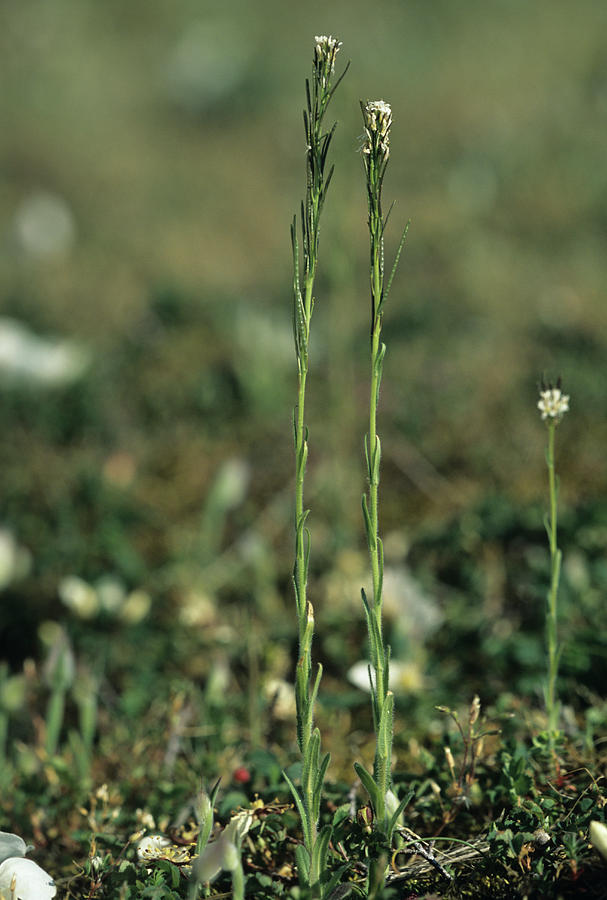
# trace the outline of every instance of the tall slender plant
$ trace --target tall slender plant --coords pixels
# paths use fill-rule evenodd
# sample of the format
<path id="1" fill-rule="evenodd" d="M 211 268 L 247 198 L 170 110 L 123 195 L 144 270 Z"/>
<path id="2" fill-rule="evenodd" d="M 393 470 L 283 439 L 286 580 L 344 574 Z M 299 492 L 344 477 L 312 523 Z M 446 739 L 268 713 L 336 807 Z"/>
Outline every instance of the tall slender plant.
<path id="1" fill-rule="evenodd" d="M 560 377 L 555 387 L 551 384 L 546 385 L 542 382 L 538 404 L 542 418 L 546 423 L 548 434 L 546 453 L 549 488 L 549 514 L 544 521 L 549 541 L 551 576 L 547 600 L 546 619 L 546 637 L 548 661 L 547 681 L 545 687 L 545 701 L 548 720 L 548 735 L 551 748 L 554 749 L 554 740 L 557 733 L 560 707 L 557 695 L 557 678 L 562 646 L 559 641 L 558 632 L 558 594 L 561 564 L 561 552 L 557 544 L 558 499 L 558 481 L 555 468 L 555 436 L 556 428 L 569 408 L 569 396 L 562 393 Z"/>
<path id="2" fill-rule="evenodd" d="M 384 644 L 382 621 L 383 547 L 379 532 L 379 496 L 381 445 L 377 430 L 377 410 L 386 346 L 381 340 L 384 307 L 407 234 L 408 226 L 404 229 L 389 278 L 384 282 L 384 235 L 389 213 L 384 217 L 382 210 L 382 186 L 388 162 L 392 112 L 389 104 L 381 100 L 361 103 L 364 125 L 364 140 L 362 151 L 366 180 L 370 242 L 371 342 L 371 377 L 368 433 L 365 438 L 365 449 L 368 489 L 361 500 L 372 574 L 372 598 L 362 591 L 362 599 L 368 628 L 371 662 L 369 673 L 376 744 L 372 776 L 361 764 L 354 765 L 369 795 L 373 807 L 377 829 L 389 839 L 405 803 L 397 804 L 391 790 L 391 754 L 392 750 L 394 695 L 389 689 L 390 648 Z"/>
<path id="3" fill-rule="evenodd" d="M 299 651 L 295 682 L 297 718 L 297 737 L 302 759 L 302 777 L 299 791 L 287 777 L 301 818 L 304 846 L 299 848 L 298 861 L 300 876 L 321 898 L 329 888 L 319 880 L 325 871 L 331 830 L 329 825 L 317 832 L 323 783 L 330 758 L 328 753 L 321 757 L 321 736 L 318 728 L 314 726 L 314 708 L 322 673 L 320 663 L 313 676 L 311 651 L 314 627 L 314 610 L 306 595 L 310 549 L 310 533 L 306 526 L 308 511 L 304 505 L 304 482 L 308 449 L 308 431 L 305 422 L 305 403 L 311 318 L 314 306 L 314 287 L 318 258 L 320 217 L 333 173 L 333 166 L 327 171 L 327 158 L 336 125 L 323 132 L 323 120 L 331 98 L 347 70 L 333 83 L 336 57 L 342 43 L 332 36 L 315 37 L 312 81 L 306 80 L 306 108 L 303 113 L 306 142 L 306 195 L 300 211 L 301 255 L 296 215 L 291 226 L 293 257 L 293 325 L 298 377 L 297 404 L 294 411 L 295 471 L 295 557 L 293 576 L 299 638 Z"/>

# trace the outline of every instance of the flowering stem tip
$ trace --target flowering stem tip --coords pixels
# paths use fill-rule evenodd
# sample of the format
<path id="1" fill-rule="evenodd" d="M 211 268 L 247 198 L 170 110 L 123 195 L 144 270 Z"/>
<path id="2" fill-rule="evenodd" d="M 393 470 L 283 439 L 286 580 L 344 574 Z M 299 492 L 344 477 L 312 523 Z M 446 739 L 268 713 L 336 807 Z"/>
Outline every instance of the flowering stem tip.
<path id="1" fill-rule="evenodd" d="M 569 395 L 562 394 L 561 385 L 561 379 L 559 378 L 554 388 L 551 384 L 545 385 L 542 380 L 540 391 L 540 399 L 537 405 L 541 413 L 541 418 L 546 421 L 552 420 L 558 423 L 562 418 L 565 412 L 569 411 Z"/>

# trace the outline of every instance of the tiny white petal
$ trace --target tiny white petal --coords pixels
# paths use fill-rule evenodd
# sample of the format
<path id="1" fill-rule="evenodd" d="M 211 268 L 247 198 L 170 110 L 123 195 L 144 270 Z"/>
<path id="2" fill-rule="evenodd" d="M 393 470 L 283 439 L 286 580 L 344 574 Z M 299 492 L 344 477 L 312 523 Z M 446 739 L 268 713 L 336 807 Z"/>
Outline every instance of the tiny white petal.
<path id="1" fill-rule="evenodd" d="M 13 857 L 5 860 L 0 866 L 0 895 L 16 900 L 48 900 L 56 896 L 56 888 L 52 877 L 32 860 L 19 857 Z M 14 890 L 11 889 L 14 882 Z"/>

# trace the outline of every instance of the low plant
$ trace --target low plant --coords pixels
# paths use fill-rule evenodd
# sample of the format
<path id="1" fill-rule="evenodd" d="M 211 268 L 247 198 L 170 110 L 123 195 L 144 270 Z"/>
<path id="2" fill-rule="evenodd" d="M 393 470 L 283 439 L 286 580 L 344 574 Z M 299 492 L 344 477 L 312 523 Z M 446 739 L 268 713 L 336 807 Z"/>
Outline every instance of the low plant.
<path id="1" fill-rule="evenodd" d="M 560 377 L 555 386 L 551 384 L 546 385 L 542 382 L 538 407 L 547 426 L 548 438 L 546 453 L 549 487 L 549 514 L 545 520 L 550 552 L 550 585 L 547 599 L 546 620 L 546 637 L 548 661 L 547 681 L 545 687 L 545 701 L 551 746 L 558 731 L 560 707 L 557 694 L 557 682 L 562 646 L 559 640 L 558 627 L 558 596 L 562 556 L 557 544 L 558 497 L 558 482 L 555 466 L 555 437 L 556 429 L 569 407 L 569 396 L 562 393 Z"/>
<path id="2" fill-rule="evenodd" d="M 389 104 L 381 100 L 361 103 L 364 126 L 364 140 L 362 152 L 366 180 L 370 250 L 371 325 L 370 334 L 371 371 L 370 383 L 369 430 L 364 440 L 368 491 L 361 500 L 372 575 L 372 596 L 368 598 L 363 588 L 361 594 L 367 624 L 371 662 L 369 673 L 373 719 L 376 738 L 376 745 L 372 777 L 362 764 L 356 763 L 355 768 L 368 793 L 373 809 L 376 826 L 390 844 L 393 830 L 407 801 L 396 802 L 391 789 L 391 765 L 393 730 L 394 696 L 389 687 L 390 648 L 385 645 L 382 626 L 384 552 L 379 532 L 379 492 L 381 457 L 381 443 L 377 430 L 377 412 L 386 346 L 381 340 L 384 308 L 409 226 L 404 230 L 387 284 L 384 280 L 384 235 L 389 213 L 384 217 L 382 209 L 382 188 L 390 152 L 390 131 L 392 124 L 392 111 Z"/>
<path id="3" fill-rule="evenodd" d="M 302 760 L 301 788 L 296 788 L 292 781 L 286 776 L 301 818 L 304 841 L 298 853 L 299 870 L 304 883 L 324 896 L 328 888 L 319 881 L 327 870 L 327 856 L 331 833 L 329 825 L 317 832 L 323 784 L 330 759 L 329 753 L 321 757 L 321 737 L 319 729 L 314 726 L 314 708 L 322 674 L 321 664 L 312 674 L 312 644 L 314 629 L 314 609 L 307 596 L 307 586 L 310 551 L 310 532 L 306 525 L 308 514 L 304 504 L 304 485 L 308 448 L 308 432 L 305 419 L 306 387 L 309 363 L 310 326 L 314 305 L 314 288 L 318 262 L 320 218 L 334 169 L 327 170 L 327 158 L 336 124 L 327 132 L 323 131 L 323 122 L 327 108 L 344 73 L 333 83 L 336 57 L 341 45 L 337 39 L 323 35 L 315 38 L 312 82 L 306 80 L 306 108 L 303 115 L 306 140 L 306 195 L 300 211 L 301 259 L 296 216 L 291 227 L 293 258 L 293 325 L 298 377 L 297 402 L 293 416 L 295 451 L 295 558 L 293 577 L 298 625 L 299 647 L 295 684 L 297 719 L 297 737 Z"/>

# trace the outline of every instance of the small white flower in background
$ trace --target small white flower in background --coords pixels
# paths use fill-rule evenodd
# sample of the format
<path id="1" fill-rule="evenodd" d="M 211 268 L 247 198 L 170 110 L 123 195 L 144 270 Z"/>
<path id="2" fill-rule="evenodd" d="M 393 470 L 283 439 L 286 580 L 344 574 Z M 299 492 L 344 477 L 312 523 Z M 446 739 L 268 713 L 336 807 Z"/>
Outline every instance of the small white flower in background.
<path id="1" fill-rule="evenodd" d="M 142 590 L 138 589 L 129 593 L 120 612 L 119 618 L 128 625 L 134 625 L 138 624 L 148 616 L 152 605 L 152 601 L 150 595 Z"/>
<path id="2" fill-rule="evenodd" d="M 205 18 L 198 21 L 192 21 L 172 48 L 166 67 L 165 85 L 169 98 L 179 109 L 188 114 L 198 115 L 212 109 L 231 109 L 233 105 L 231 101 L 247 83 L 251 57 L 250 42 L 226 20 Z"/>
<path id="3" fill-rule="evenodd" d="M 562 417 L 569 409 L 569 395 L 562 394 L 560 378 L 554 388 L 550 383 L 547 387 L 542 383 L 540 391 L 540 399 L 537 405 L 541 413 L 542 420 L 553 419 L 559 421 Z"/>
<path id="4" fill-rule="evenodd" d="M 138 808 L 136 811 L 136 816 L 137 822 L 141 824 L 141 826 L 147 829 L 153 830 L 156 826 L 155 820 L 153 816 L 149 811 Z"/>
<path id="5" fill-rule="evenodd" d="M 104 612 L 116 617 L 130 625 L 139 624 L 148 614 L 151 607 L 151 597 L 141 589 L 137 589 L 127 594 L 126 588 L 120 581 L 112 577 L 101 578 L 94 586 L 77 576 L 71 575 L 62 579 L 58 587 L 58 592 L 62 601 L 75 615 L 84 620 L 89 620 Z"/>
<path id="6" fill-rule="evenodd" d="M 63 578 L 59 584 L 58 589 L 59 597 L 66 606 L 80 618 L 85 620 L 93 618 L 99 611 L 100 604 L 95 589 L 85 581 L 77 576 L 72 575 Z"/>
<path id="7" fill-rule="evenodd" d="M 263 691 L 265 698 L 269 701 L 272 715 L 275 719 L 282 721 L 290 721 L 295 714 L 296 710 L 295 692 L 292 684 L 283 679 L 273 678 L 267 681 L 264 686 Z"/>
<path id="8" fill-rule="evenodd" d="M 139 860 L 143 862 L 159 858 L 163 856 L 165 849 L 171 845 L 171 841 L 165 836 L 161 834 L 154 834 L 142 838 L 137 845 L 137 853 Z"/>
<path id="9" fill-rule="evenodd" d="M 420 691 L 424 685 L 423 673 L 415 661 L 401 662 L 397 660 L 390 660 L 390 689 L 397 693 L 414 693 Z M 369 661 L 358 661 L 347 671 L 347 679 L 356 687 L 368 693 L 371 691 L 369 676 Z M 371 667 L 371 677 L 375 685 L 375 673 Z"/>
<path id="10" fill-rule="evenodd" d="M 597 821 L 592 821 L 590 824 L 589 835 L 590 841 L 594 848 L 607 860 L 607 826 L 604 824 Z"/>
<path id="11" fill-rule="evenodd" d="M 88 355 L 80 345 L 67 340 L 42 338 L 31 332 L 24 324 L 11 318 L 0 317 L 0 376 L 9 383 L 25 382 L 48 387 L 63 386 L 78 380 L 88 366 Z"/>
<path id="12" fill-rule="evenodd" d="M 48 900 L 56 896 L 56 888 L 52 877 L 33 861 L 25 858 L 25 854 L 29 848 L 20 836 L 10 833 L 0 832 L 0 896 L 9 900 Z"/>
<path id="13" fill-rule="evenodd" d="M 31 556 L 28 550 L 18 544 L 13 534 L 8 529 L 0 528 L 0 590 L 6 587 L 18 578 L 23 577 L 28 574 L 31 564 Z"/>
<path id="14" fill-rule="evenodd" d="M 124 603 L 127 591 L 123 583 L 117 578 L 110 575 L 106 575 L 97 580 L 95 586 L 100 606 L 103 611 L 111 615 L 115 615 L 119 613 Z"/>
<path id="15" fill-rule="evenodd" d="M 51 258 L 65 255 L 73 246 L 76 236 L 76 229 L 73 214 L 62 197 L 46 191 L 36 191 L 23 199 L 15 215 L 14 224 L 15 235 L 23 251 L 34 258 Z"/>

